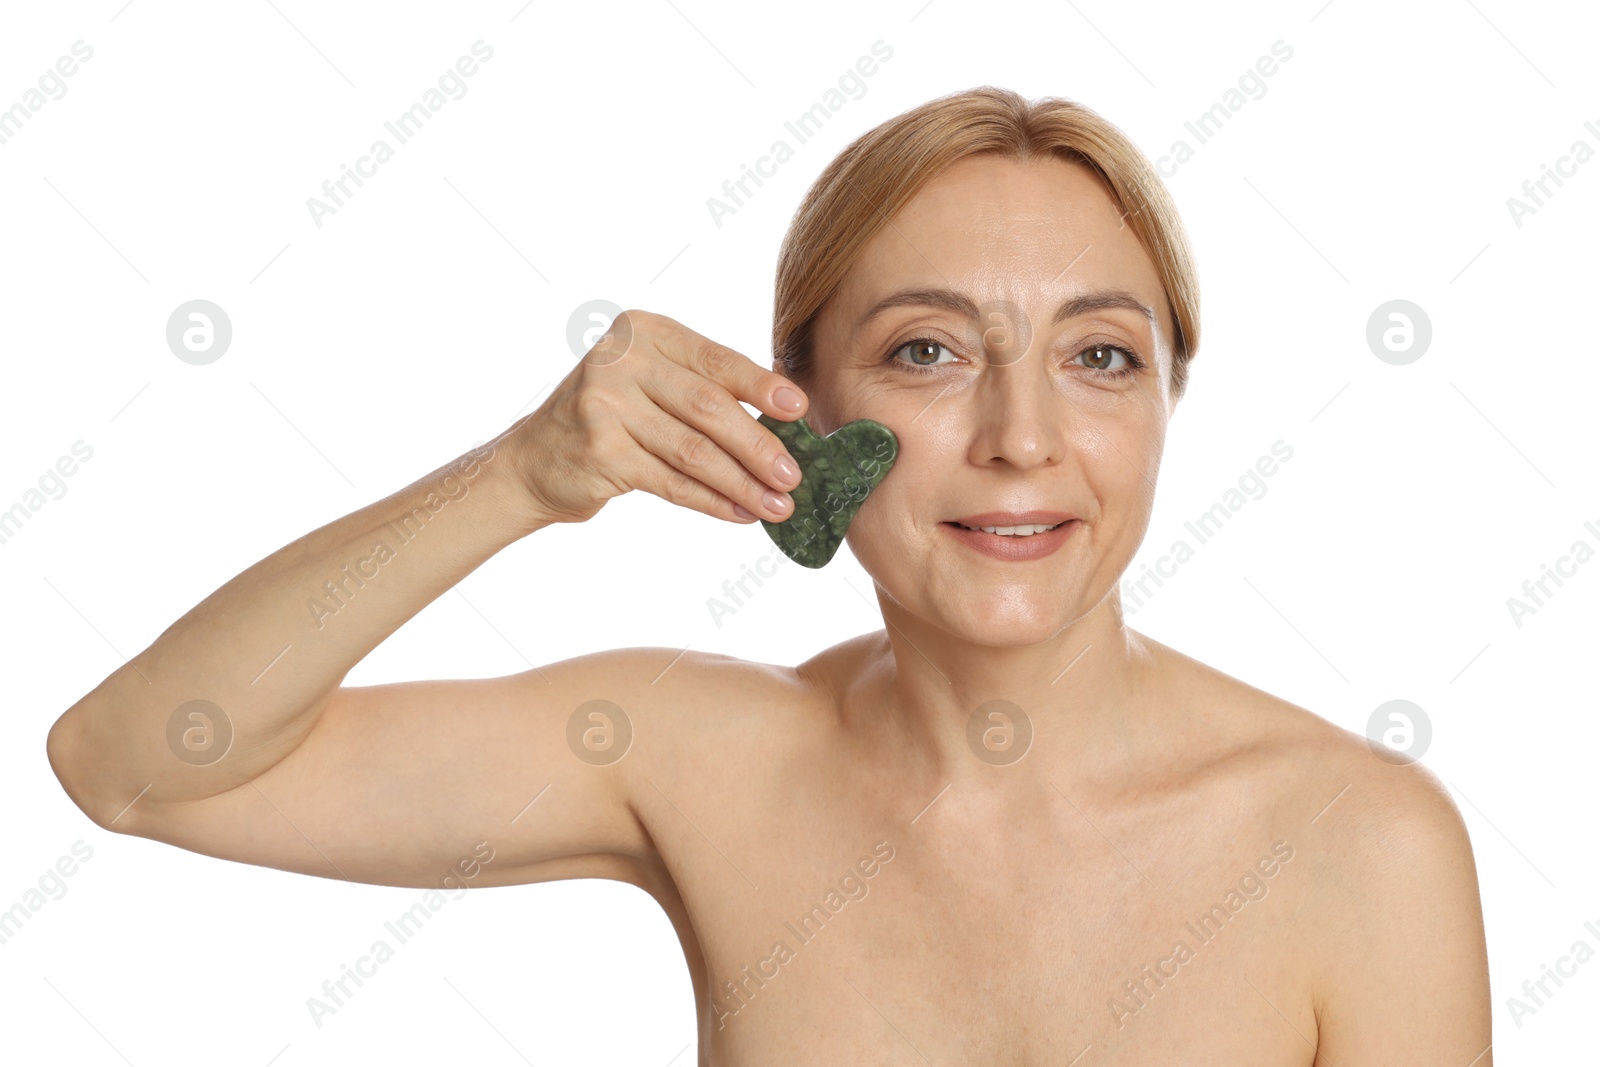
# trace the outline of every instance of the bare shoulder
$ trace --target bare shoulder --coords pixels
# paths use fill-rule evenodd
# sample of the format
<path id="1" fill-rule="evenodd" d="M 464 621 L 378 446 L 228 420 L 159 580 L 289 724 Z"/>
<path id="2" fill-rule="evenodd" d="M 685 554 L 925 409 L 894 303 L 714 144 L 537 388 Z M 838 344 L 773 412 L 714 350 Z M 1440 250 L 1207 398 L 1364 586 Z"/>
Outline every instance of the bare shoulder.
<path id="1" fill-rule="evenodd" d="M 1146 638 L 1171 692 L 1179 693 L 1189 715 L 1204 717 L 1212 735 L 1213 759 L 1237 765 L 1241 772 L 1260 770 L 1264 780 L 1276 782 L 1273 801 L 1305 813 L 1305 821 L 1331 836 L 1340 834 L 1370 862 L 1381 862 L 1397 849 L 1422 845 L 1427 840 L 1458 847 L 1466 844 L 1465 828 L 1455 803 L 1440 779 L 1420 762 L 1406 761 L 1322 716 Z"/>
<path id="2" fill-rule="evenodd" d="M 804 668 L 757 661 L 705 650 L 646 646 L 598 652 L 563 662 L 589 683 L 577 696 L 592 690 L 595 698 L 614 704 L 623 711 L 641 746 L 661 757 L 678 754 L 714 735 L 719 746 L 755 754 L 753 749 L 782 740 L 789 726 L 812 716 L 826 687 L 813 671 Z"/>
<path id="3" fill-rule="evenodd" d="M 1420 762 L 1405 760 L 1316 714 L 1152 642 L 1164 674 L 1179 681 L 1216 730 L 1217 765 L 1257 792 L 1256 801 L 1272 811 L 1271 822 L 1296 842 L 1296 864 L 1313 887 L 1295 917 L 1293 944 L 1300 955 L 1317 1023 L 1320 1051 L 1332 1062 L 1390 1061 L 1423 1064 L 1472 1062 L 1489 1044 L 1490 1008 L 1485 941 L 1474 855 L 1460 811 L 1440 778 Z"/>

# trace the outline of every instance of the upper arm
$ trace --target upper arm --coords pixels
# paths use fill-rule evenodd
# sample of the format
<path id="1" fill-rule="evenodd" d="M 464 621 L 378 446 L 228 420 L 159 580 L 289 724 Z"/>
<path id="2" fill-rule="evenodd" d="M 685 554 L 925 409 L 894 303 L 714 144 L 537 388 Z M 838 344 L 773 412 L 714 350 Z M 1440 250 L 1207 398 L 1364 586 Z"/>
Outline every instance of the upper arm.
<path id="1" fill-rule="evenodd" d="M 250 782 L 206 799 L 176 804 L 134 803 L 118 828 L 204 854 L 297 872 L 385 885 L 436 887 L 448 876 L 474 887 L 567 878 L 606 877 L 641 884 L 655 866 L 654 845 L 630 807 L 626 758 L 610 761 L 579 739 L 569 747 L 569 726 L 576 710 L 591 701 L 610 701 L 636 722 L 641 707 L 670 698 L 648 684 L 678 650 L 642 648 L 602 652 L 499 678 L 406 682 L 336 689 L 306 737 L 285 757 Z M 606 743 L 606 730 L 619 727 L 598 703 L 581 714 L 590 745 Z M 617 732 L 610 739 L 620 752 L 623 736 Z"/>
<path id="2" fill-rule="evenodd" d="M 1326 924 L 1316 999 L 1319 1032 L 1317 1064 L 1387 1063 L 1433 1067 L 1490 1067 L 1491 1007 L 1484 928 L 1471 843 L 1458 809 L 1436 777 L 1419 764 L 1377 770 L 1352 809 L 1349 846 L 1340 875 L 1323 886 Z"/>

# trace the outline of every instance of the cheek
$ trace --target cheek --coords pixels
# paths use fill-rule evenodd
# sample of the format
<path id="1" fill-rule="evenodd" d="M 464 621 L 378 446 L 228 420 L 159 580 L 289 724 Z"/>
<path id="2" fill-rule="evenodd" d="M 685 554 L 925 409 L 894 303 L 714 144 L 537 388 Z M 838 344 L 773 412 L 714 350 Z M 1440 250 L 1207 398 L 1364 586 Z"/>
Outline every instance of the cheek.
<path id="1" fill-rule="evenodd" d="M 940 404 L 929 405 L 926 397 L 899 411 L 881 405 L 877 419 L 894 430 L 897 442 L 897 457 L 888 474 L 874 492 L 894 501 L 897 511 L 906 511 L 947 482 L 951 474 L 965 458 L 960 416 L 953 407 L 942 409 Z"/>
<path id="2" fill-rule="evenodd" d="M 1125 525 L 1142 530 L 1154 505 L 1160 463 L 1163 455 L 1165 424 L 1158 416 L 1135 415 L 1129 418 L 1100 420 L 1072 435 L 1069 446 L 1077 453 L 1083 476 L 1100 507 L 1105 524 L 1110 530 Z"/>
<path id="3" fill-rule="evenodd" d="M 862 536 L 863 542 L 852 541 L 853 552 L 860 543 L 867 547 L 903 544 L 912 536 L 927 507 L 931 487 L 938 481 L 931 468 L 935 463 L 917 440 L 908 440 L 906 434 L 897 432 L 898 450 L 896 459 L 882 481 L 870 491 L 850 525 L 846 537 Z"/>
<path id="4" fill-rule="evenodd" d="M 1131 476 L 1150 475 L 1163 454 L 1166 423 L 1165 411 L 1152 398 L 1141 392 L 1132 392 L 1112 403 L 1093 407 L 1079 407 L 1067 415 L 1074 432 L 1069 433 L 1070 445 L 1082 454 L 1092 456 L 1109 469 L 1115 463 Z"/>
<path id="5" fill-rule="evenodd" d="M 1140 477 L 1153 496 L 1155 477 L 1164 453 L 1166 423 L 1160 412 L 1150 411 L 1141 418 L 1126 424 L 1123 447 L 1128 457 L 1128 466 L 1137 467 Z"/>
<path id="6" fill-rule="evenodd" d="M 914 506 L 914 497 L 906 492 L 907 479 L 900 477 L 903 472 L 901 463 L 897 462 L 882 482 L 869 493 L 854 517 L 847 532 L 847 538 L 861 532 L 872 545 L 899 539 L 903 534 L 903 526 L 909 522 L 909 516 Z"/>
<path id="7" fill-rule="evenodd" d="M 842 426 L 863 416 L 858 413 L 858 407 L 833 392 L 819 391 L 808 392 L 810 403 L 805 418 L 813 430 L 821 436 L 828 436 Z"/>

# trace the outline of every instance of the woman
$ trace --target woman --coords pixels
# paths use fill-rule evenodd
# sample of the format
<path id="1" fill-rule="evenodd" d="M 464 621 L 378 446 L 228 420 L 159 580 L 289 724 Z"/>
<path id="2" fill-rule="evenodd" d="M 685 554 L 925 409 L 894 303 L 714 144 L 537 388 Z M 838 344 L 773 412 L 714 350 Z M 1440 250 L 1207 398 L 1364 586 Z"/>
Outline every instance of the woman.
<path id="1" fill-rule="evenodd" d="M 1117 584 L 1147 529 L 1166 428 L 1199 342 L 1197 284 L 1179 219 L 1151 165 L 1116 128 L 1082 106 L 985 87 L 931 101 L 863 135 L 827 167 L 798 211 L 779 258 L 771 371 L 660 314 L 626 311 L 540 408 L 473 453 L 267 557 L 224 585 L 60 717 L 48 739 L 51 763 L 71 798 L 100 826 L 243 862 L 391 886 L 506 885 L 591 876 L 623 880 L 650 892 L 676 925 L 694 983 L 703 1063 L 1175 1063 L 1489 1065 L 1485 940 L 1469 839 L 1447 792 L 1420 766 L 1376 758 L 1364 740 L 1124 626 Z M 609 499 L 636 488 L 729 522 L 786 521 L 801 474 L 784 447 L 739 401 L 785 423 L 802 417 L 821 434 L 867 418 L 894 431 L 898 457 L 849 524 L 848 544 L 875 581 L 885 625 L 791 667 L 657 648 L 602 651 L 504 678 L 342 687 L 347 671 L 426 604 L 504 547 L 554 523 L 591 521 Z"/>

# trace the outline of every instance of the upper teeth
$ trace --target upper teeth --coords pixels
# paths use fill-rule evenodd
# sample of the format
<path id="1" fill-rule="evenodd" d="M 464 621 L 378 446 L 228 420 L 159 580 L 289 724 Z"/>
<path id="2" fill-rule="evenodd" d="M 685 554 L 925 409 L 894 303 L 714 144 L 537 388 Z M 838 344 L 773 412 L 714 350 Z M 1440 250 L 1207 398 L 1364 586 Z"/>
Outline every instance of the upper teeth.
<path id="1" fill-rule="evenodd" d="M 972 527 L 959 524 L 969 529 L 980 529 L 987 533 L 1015 536 L 1026 536 L 1053 529 L 1057 525 L 1027 524 L 1012 526 L 994 526 Z"/>

